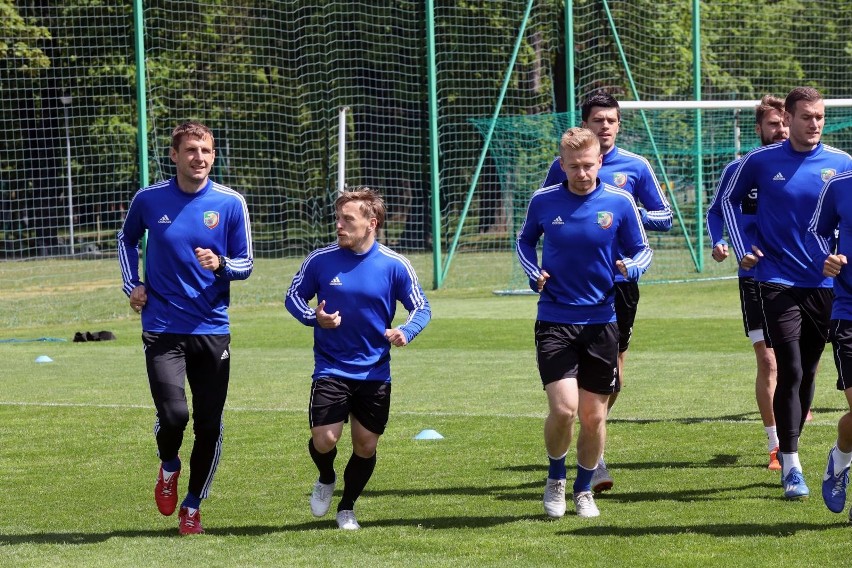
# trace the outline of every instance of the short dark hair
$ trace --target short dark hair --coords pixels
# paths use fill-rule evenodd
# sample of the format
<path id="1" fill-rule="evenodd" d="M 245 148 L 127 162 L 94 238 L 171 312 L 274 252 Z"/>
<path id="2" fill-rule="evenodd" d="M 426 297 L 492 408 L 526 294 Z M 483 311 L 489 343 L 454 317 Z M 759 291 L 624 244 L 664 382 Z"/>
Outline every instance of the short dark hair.
<path id="1" fill-rule="evenodd" d="M 209 136 L 215 150 L 215 141 L 212 131 L 202 123 L 193 121 L 188 121 L 176 127 L 172 132 L 171 139 L 171 145 L 176 151 L 179 150 L 182 140 L 187 137 L 191 137 L 199 139 Z"/>
<path id="2" fill-rule="evenodd" d="M 384 201 L 379 192 L 366 186 L 358 186 L 344 192 L 337 197 L 334 206 L 337 212 L 345 203 L 352 202 L 359 202 L 359 209 L 362 214 L 369 218 L 375 218 L 377 221 L 377 229 L 382 227 L 386 214 L 386 209 Z"/>
<path id="3" fill-rule="evenodd" d="M 776 110 L 783 113 L 784 109 L 784 101 L 778 97 L 770 94 L 766 94 L 761 98 L 760 102 L 755 109 L 755 120 L 756 124 L 760 124 L 764 116 L 769 112 L 773 110 Z"/>
<path id="4" fill-rule="evenodd" d="M 618 102 L 611 94 L 600 91 L 592 94 L 585 100 L 581 107 L 581 118 L 585 123 L 591 114 L 591 109 L 594 107 L 615 108 L 618 113 L 618 118 L 620 122 L 621 116 L 620 107 Z"/>
<path id="5" fill-rule="evenodd" d="M 790 91 L 785 100 L 784 106 L 786 111 L 792 115 L 795 113 L 796 105 L 799 101 L 814 102 L 822 100 L 824 99 L 817 89 L 810 87 L 797 87 Z"/>

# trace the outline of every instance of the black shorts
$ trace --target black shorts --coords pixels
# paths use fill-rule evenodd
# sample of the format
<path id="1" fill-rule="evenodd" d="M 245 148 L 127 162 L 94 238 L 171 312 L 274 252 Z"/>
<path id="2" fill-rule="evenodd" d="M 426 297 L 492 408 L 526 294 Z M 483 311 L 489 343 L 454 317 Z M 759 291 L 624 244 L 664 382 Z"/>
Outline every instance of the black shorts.
<path id="1" fill-rule="evenodd" d="M 615 283 L 615 311 L 617 320 L 619 336 L 618 337 L 618 352 L 624 352 L 628 350 L 640 298 L 639 286 L 637 282 L 619 281 Z"/>
<path id="2" fill-rule="evenodd" d="M 828 332 L 834 291 L 830 288 L 805 288 L 765 282 L 758 282 L 762 309 L 765 323 L 766 347 L 801 340 L 803 334 L 818 334 L 824 342 L 828 340 Z"/>
<path id="3" fill-rule="evenodd" d="M 309 408 L 309 419 L 310 427 L 323 426 L 347 421 L 350 413 L 368 430 L 379 435 L 383 434 L 388 421 L 391 395 L 391 382 L 347 379 L 332 377 L 321 377 L 312 381 Z"/>
<path id="4" fill-rule="evenodd" d="M 542 384 L 546 385 L 566 377 L 576 377 L 579 387 L 589 392 L 600 394 L 610 394 L 620 389 L 617 366 L 618 354 L 618 327 L 615 322 L 602 324 L 561 324 L 537 320 L 535 324 L 536 357 Z"/>
<path id="5" fill-rule="evenodd" d="M 759 293 L 757 284 L 753 277 L 739 277 L 739 288 L 744 329 L 746 336 L 750 336 L 750 332 L 759 330 L 764 332 L 764 322 Z"/>
<path id="6" fill-rule="evenodd" d="M 852 320 L 835 320 L 830 321 L 829 337 L 833 347 L 833 353 L 838 375 L 836 386 L 838 390 L 844 391 L 849 388 L 852 388 Z"/>

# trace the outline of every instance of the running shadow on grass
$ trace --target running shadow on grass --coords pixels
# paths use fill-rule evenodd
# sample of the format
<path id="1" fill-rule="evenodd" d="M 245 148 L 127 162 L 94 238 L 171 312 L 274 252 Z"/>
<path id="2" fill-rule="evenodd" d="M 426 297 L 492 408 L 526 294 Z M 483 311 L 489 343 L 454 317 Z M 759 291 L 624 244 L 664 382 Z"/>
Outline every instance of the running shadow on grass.
<path id="1" fill-rule="evenodd" d="M 168 529 L 130 530 L 111 531 L 102 533 L 86 532 L 42 532 L 14 535 L 0 535 L 0 547 L 25 544 L 32 544 L 36 545 L 43 544 L 84 545 L 99 543 L 114 538 L 169 538 L 178 537 L 176 526 Z"/>
<path id="2" fill-rule="evenodd" d="M 619 470 L 656 470 L 665 468 L 678 469 L 700 469 L 721 467 L 750 469 L 758 466 L 758 464 L 740 461 L 741 456 L 734 454 L 716 454 L 706 461 L 695 461 L 691 462 L 685 461 L 678 462 L 674 461 L 662 462 L 619 462 L 615 465 L 609 464 L 610 469 L 615 472 Z M 547 470 L 547 463 L 511 465 L 496 469 L 499 471 L 516 472 L 542 472 Z M 765 469 L 765 462 L 760 462 L 759 467 Z"/>
<path id="3" fill-rule="evenodd" d="M 780 483 L 776 481 L 767 481 L 740 485 L 695 489 L 686 489 L 678 491 L 666 490 L 665 492 L 655 491 L 621 493 L 623 492 L 605 493 L 596 496 L 596 500 L 624 503 L 662 502 L 668 501 L 689 503 L 707 501 L 722 501 L 729 500 L 731 495 L 743 492 L 750 492 L 757 489 L 766 490 L 765 499 L 777 500 L 777 494 L 781 489 Z M 752 497 L 760 499 L 760 495 L 748 494 Z"/>
<path id="4" fill-rule="evenodd" d="M 364 495 L 373 497 L 377 496 L 399 498 L 444 495 L 451 496 L 455 495 L 468 496 L 495 496 L 506 491 L 514 491 L 520 489 L 543 489 L 545 478 L 539 480 L 510 485 L 480 485 L 445 487 L 427 487 L 420 489 L 365 490 Z"/>
<path id="5" fill-rule="evenodd" d="M 806 523 L 798 522 L 767 523 L 714 524 L 700 525 L 631 527 L 600 525 L 583 527 L 557 532 L 556 536 L 605 536 L 628 537 L 663 536 L 685 534 L 702 534 L 721 538 L 738 537 L 780 537 L 793 536 L 802 531 L 833 530 L 843 523 Z M 151 530 L 125 530 L 100 533 L 66 532 L 51 532 L 0 536 L 0 546 L 56 544 L 69 545 L 90 545 L 117 538 L 169 538 L 205 538 L 204 536 L 180 537 L 175 528 Z M 484 528 L 524 521 L 553 522 L 540 515 L 520 515 L 493 517 L 429 517 L 385 519 L 364 522 L 363 527 L 369 532 L 370 527 L 415 527 L 427 530 L 447 530 Z M 205 529 L 208 536 L 224 536 L 247 537 L 316 530 L 339 531 L 332 517 L 326 519 L 288 525 L 254 525 L 227 527 L 213 527 Z"/>
<path id="6" fill-rule="evenodd" d="M 687 425 L 707 423 L 725 422 L 736 423 L 751 423 L 760 421 L 760 414 L 755 410 L 748 412 L 716 416 L 692 417 L 670 418 L 607 418 L 607 424 L 646 424 L 669 423 Z M 847 411 L 846 407 L 839 405 L 836 407 L 812 407 L 811 410 L 816 420 L 818 414 L 829 414 Z"/>
<path id="7" fill-rule="evenodd" d="M 740 537 L 785 537 L 792 536 L 805 531 L 813 531 L 834 530 L 838 528 L 838 524 L 826 524 L 795 522 L 783 522 L 774 524 L 770 523 L 710 524 L 702 525 L 631 527 L 601 525 L 597 526 L 589 526 L 557 533 L 557 536 L 604 536 L 627 537 L 666 536 L 689 534 L 696 534 L 712 536 L 721 538 Z"/>
<path id="8" fill-rule="evenodd" d="M 708 488 L 685 489 L 678 491 L 668 490 L 664 492 L 657 491 L 637 492 L 607 492 L 596 495 L 596 500 L 603 502 L 635 503 L 668 501 L 688 503 L 707 501 L 722 501 L 730 498 L 731 494 L 739 494 L 745 492 L 754 497 L 753 490 L 766 490 L 766 498 L 776 498 L 772 490 L 780 489 L 779 483 L 772 481 L 767 481 L 740 485 Z M 545 482 L 543 478 L 539 481 L 518 485 L 514 491 L 507 491 L 491 495 L 495 500 L 516 501 L 540 501 Z"/>
<path id="9" fill-rule="evenodd" d="M 682 424 L 686 425 L 706 423 L 734 422 L 750 423 L 760 419 L 759 414 L 755 411 L 749 412 L 717 416 L 693 417 L 671 418 L 607 418 L 607 424 L 646 424 L 667 423 Z"/>
<path id="10" fill-rule="evenodd" d="M 752 494 L 756 490 L 766 490 L 767 497 L 774 496 L 780 486 L 776 474 L 770 474 L 763 481 L 723 486 L 686 488 L 682 490 L 668 490 L 662 493 L 658 491 L 638 492 L 609 492 L 598 495 L 598 499 L 624 503 L 634 503 L 668 501 L 682 502 L 713 501 L 724 499 L 733 494 L 748 493 Z M 627 470 L 682 471 L 688 469 L 716 469 L 721 468 L 766 469 L 764 464 L 757 465 L 740 461 L 740 456 L 728 454 L 716 454 L 706 461 L 698 462 L 644 462 L 620 463 L 615 467 L 611 466 L 611 470 L 616 476 L 619 470 Z M 540 500 L 545 481 L 544 476 L 537 480 L 512 486 L 492 487 L 493 498 L 501 500 Z M 542 476 L 546 469 L 546 465 L 538 464 L 512 465 L 497 469 L 500 471 L 537 473 Z"/>
<path id="11" fill-rule="evenodd" d="M 503 501 L 540 501 L 547 469 L 544 464 L 526 464 L 494 468 L 498 471 L 517 473 L 535 473 L 535 479 L 512 484 L 485 484 L 454 486 L 435 486 L 416 488 L 368 490 L 364 494 L 376 497 L 413 498 L 427 496 L 459 496 L 488 497 Z M 741 468 L 752 469 L 754 465 L 739 462 L 739 455 L 718 454 L 703 462 L 641 462 L 620 464 L 611 470 L 616 473 L 620 470 L 674 470 L 720 468 Z M 723 493 L 738 492 L 758 488 L 777 488 L 778 484 L 773 476 L 765 482 L 736 486 L 730 486 L 712 489 L 701 489 L 682 491 L 667 491 L 665 499 L 679 501 L 714 500 L 713 493 Z M 616 498 L 627 502 L 634 501 L 641 502 L 661 499 L 660 493 L 618 493 Z"/>
<path id="12" fill-rule="evenodd" d="M 374 497 L 413 498 L 428 496 L 454 496 L 489 497 L 497 501 L 520 502 L 540 502 L 546 478 L 542 477 L 531 481 L 514 484 L 479 486 L 434 487 L 418 489 L 382 490 L 364 492 Z M 600 494 L 597 498 L 607 501 L 626 503 L 634 503 L 667 501 L 682 502 L 715 501 L 728 498 L 732 494 L 748 493 L 752 495 L 755 490 L 766 491 L 767 498 L 774 497 L 773 491 L 780 487 L 774 475 L 765 481 L 736 485 L 718 486 L 711 488 L 689 488 L 678 491 L 670 489 L 663 493 L 658 491 L 636 492 L 617 492 Z"/>
<path id="13" fill-rule="evenodd" d="M 100 533 L 72 532 L 51 532 L 14 535 L 0 535 L 0 546 L 56 544 L 69 545 L 88 545 L 100 543 L 115 538 L 204 538 L 204 536 L 180 537 L 175 528 L 152 530 L 125 530 Z M 523 521 L 542 521 L 542 515 L 520 515 L 514 516 L 416 517 L 418 518 L 377 519 L 373 521 L 362 521 L 365 529 L 372 527 L 416 527 L 428 530 L 486 528 Z M 205 535 L 241 537 L 316 530 L 329 530 L 340 531 L 332 515 L 325 519 L 288 525 L 253 525 L 229 527 L 215 527 L 205 528 Z"/>

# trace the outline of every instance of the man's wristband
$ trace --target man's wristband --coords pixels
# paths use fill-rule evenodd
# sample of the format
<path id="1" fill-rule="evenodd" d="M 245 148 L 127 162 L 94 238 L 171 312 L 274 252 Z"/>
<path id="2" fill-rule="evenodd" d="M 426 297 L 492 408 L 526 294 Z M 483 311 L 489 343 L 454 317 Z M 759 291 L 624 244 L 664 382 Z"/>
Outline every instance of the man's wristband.
<path id="1" fill-rule="evenodd" d="M 226 266 L 226 260 L 224 256 L 220 255 L 218 255 L 218 260 L 219 264 L 218 269 L 214 270 L 214 274 L 218 276 L 223 274 L 225 270 Z"/>

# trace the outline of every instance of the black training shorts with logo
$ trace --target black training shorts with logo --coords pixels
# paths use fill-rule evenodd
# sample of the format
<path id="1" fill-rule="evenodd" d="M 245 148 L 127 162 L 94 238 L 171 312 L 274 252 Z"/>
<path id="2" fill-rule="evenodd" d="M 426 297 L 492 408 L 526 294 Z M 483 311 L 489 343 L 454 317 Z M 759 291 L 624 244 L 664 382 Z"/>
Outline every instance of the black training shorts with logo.
<path id="1" fill-rule="evenodd" d="M 312 381 L 309 408 L 309 419 L 310 427 L 323 426 L 348 421 L 350 413 L 368 430 L 379 435 L 383 434 L 388 421 L 391 396 L 391 383 L 383 381 L 346 379 L 335 377 L 321 377 Z"/>
<path id="2" fill-rule="evenodd" d="M 562 324 L 537 320 L 535 326 L 536 356 L 540 375 L 543 386 L 567 377 L 576 377 L 579 387 L 587 391 L 599 394 L 610 394 L 620 389 L 617 369 L 618 347 L 618 327 L 615 322 L 600 324 Z"/>

